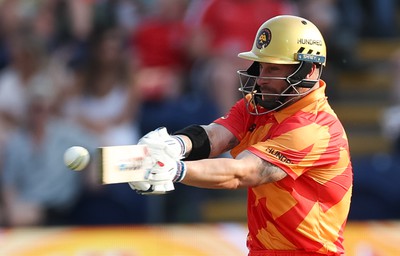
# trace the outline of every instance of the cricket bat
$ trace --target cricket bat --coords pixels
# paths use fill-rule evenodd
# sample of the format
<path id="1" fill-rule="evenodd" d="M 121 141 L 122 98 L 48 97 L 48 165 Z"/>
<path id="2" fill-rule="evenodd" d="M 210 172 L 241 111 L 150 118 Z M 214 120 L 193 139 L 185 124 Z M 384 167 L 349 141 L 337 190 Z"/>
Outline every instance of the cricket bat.
<path id="1" fill-rule="evenodd" d="M 149 153 L 146 145 L 125 145 L 123 146 L 110 146 L 97 148 L 97 154 L 100 173 L 99 177 L 101 184 L 105 184 L 126 183 L 134 181 L 142 181 L 146 180 L 147 169 L 150 168 L 150 162 L 145 160 Z"/>

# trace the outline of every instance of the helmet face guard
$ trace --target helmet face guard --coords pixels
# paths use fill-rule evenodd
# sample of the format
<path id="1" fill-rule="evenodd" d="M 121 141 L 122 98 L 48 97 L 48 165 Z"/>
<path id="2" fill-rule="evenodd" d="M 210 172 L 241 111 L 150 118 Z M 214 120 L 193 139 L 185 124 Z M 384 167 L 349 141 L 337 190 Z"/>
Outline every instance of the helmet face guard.
<path id="1" fill-rule="evenodd" d="M 318 79 L 305 79 L 305 77 L 311 69 L 312 63 L 301 62 L 298 67 L 293 73 L 286 77 L 259 77 L 259 63 L 255 62 L 246 70 L 241 70 L 237 71 L 239 76 L 240 84 L 239 90 L 247 100 L 247 109 L 250 114 L 257 115 L 267 114 L 267 113 L 278 110 L 286 106 L 300 96 L 303 96 L 311 92 L 311 89 L 318 80 L 322 72 L 322 66 L 321 66 Z M 287 82 L 288 86 L 280 93 L 261 93 L 260 87 L 257 83 L 258 80 L 283 80 Z M 301 92 L 298 89 L 301 88 L 308 88 L 308 90 Z M 257 106 L 261 106 L 263 108 L 258 108 Z"/>
<path id="2" fill-rule="evenodd" d="M 324 40 L 319 30 L 314 24 L 307 20 L 299 17 L 288 15 L 282 15 L 272 18 L 261 25 L 255 38 L 252 50 L 248 52 L 244 52 L 237 55 L 241 58 L 253 61 L 253 65 L 247 70 L 239 70 L 238 72 L 241 85 L 239 89 L 248 100 L 248 110 L 253 110 L 249 112 L 256 115 L 268 113 L 286 106 L 299 97 L 308 94 L 319 79 L 322 72 L 322 67 L 326 62 L 326 49 Z M 286 64 L 298 64 L 298 68 L 293 73 L 286 77 L 259 77 L 259 63 Z M 260 79 L 284 80 L 289 84 L 281 93 L 277 94 L 261 93 L 256 81 Z M 313 64 L 320 66 L 318 79 L 306 79 L 307 74 L 310 72 Z M 298 88 L 309 88 L 309 90 L 300 92 Z M 263 110 L 258 109 L 257 106 L 263 107 Z"/>

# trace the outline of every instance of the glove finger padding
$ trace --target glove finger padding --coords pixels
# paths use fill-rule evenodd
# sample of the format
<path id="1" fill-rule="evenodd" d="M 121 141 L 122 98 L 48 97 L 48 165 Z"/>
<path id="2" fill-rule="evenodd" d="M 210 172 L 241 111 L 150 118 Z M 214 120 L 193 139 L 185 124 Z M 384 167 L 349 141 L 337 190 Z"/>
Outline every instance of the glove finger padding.
<path id="1" fill-rule="evenodd" d="M 156 184 L 166 182 L 164 181 L 180 182 L 182 181 L 186 174 L 186 167 L 185 163 L 181 161 L 177 161 L 173 159 L 167 159 L 166 162 L 164 158 L 164 162 L 158 161 L 156 165 L 151 169 L 148 175 L 148 179 L 151 184 Z"/>
<path id="2" fill-rule="evenodd" d="M 176 136 L 172 136 L 168 134 L 167 129 L 164 127 L 157 129 L 158 133 L 160 137 L 164 142 L 166 146 L 165 150 L 167 154 L 171 157 L 175 159 L 181 159 L 183 158 L 184 150 L 185 150 L 183 141 L 179 140 Z"/>
<path id="3" fill-rule="evenodd" d="M 163 141 L 169 138 L 170 136 L 167 131 L 165 127 L 161 127 L 154 130 L 152 131 L 143 136 L 139 141 L 138 144 L 147 144 L 143 142 L 152 142 L 154 143 Z"/>
<path id="4" fill-rule="evenodd" d="M 150 156 L 148 156 L 143 159 L 143 168 L 147 169 L 146 170 L 145 179 L 147 180 L 143 181 L 136 181 L 128 182 L 128 183 L 131 188 L 131 189 L 135 190 L 139 192 L 145 192 L 150 190 L 151 189 L 151 185 L 148 180 L 148 178 L 150 171 L 154 166 L 156 164 L 155 159 Z"/>
<path id="5" fill-rule="evenodd" d="M 140 181 L 136 182 L 130 182 L 128 183 L 131 188 L 131 189 L 141 191 L 147 191 L 151 188 L 151 184 L 147 181 Z"/>
<path id="6" fill-rule="evenodd" d="M 172 191 L 175 189 L 172 181 L 167 181 L 169 182 L 165 182 L 158 184 L 153 185 L 152 187 L 154 191 L 154 192 L 159 193 L 164 193 Z"/>
<path id="7" fill-rule="evenodd" d="M 177 160 L 182 159 L 186 149 L 184 144 L 182 140 L 174 136 L 169 135 L 166 128 L 162 127 L 150 132 L 144 136 L 139 140 L 138 144 L 143 144 L 147 145 L 149 150 L 151 154 L 155 154 L 158 150 Z"/>
<path id="8" fill-rule="evenodd" d="M 160 194 L 164 194 L 175 189 L 173 182 L 176 181 L 176 176 L 182 177 L 182 170 L 177 167 L 181 166 L 179 160 L 182 159 L 186 151 L 184 143 L 181 138 L 169 135 L 166 128 L 162 127 L 148 133 L 139 140 L 138 144 L 147 146 L 149 153 L 149 159 L 146 159 L 146 163 L 145 165 L 148 172 L 146 177 L 147 181 L 135 182 L 131 182 L 129 185 L 139 193 L 145 195 Z M 179 176 L 177 174 L 179 169 Z"/>
<path id="9" fill-rule="evenodd" d="M 150 170 L 148 174 L 148 178 L 151 182 L 152 184 L 156 183 L 160 181 L 173 181 L 174 178 L 176 173 L 177 167 L 177 160 L 164 153 L 160 154 L 159 155 L 160 151 L 155 154 L 151 156 L 155 162 L 154 166 Z"/>
<path id="10" fill-rule="evenodd" d="M 168 192 L 166 191 L 160 190 L 156 191 L 154 190 L 154 186 L 152 186 L 148 189 L 150 190 L 144 191 L 136 190 L 137 193 L 141 195 L 160 195 L 165 194 Z"/>

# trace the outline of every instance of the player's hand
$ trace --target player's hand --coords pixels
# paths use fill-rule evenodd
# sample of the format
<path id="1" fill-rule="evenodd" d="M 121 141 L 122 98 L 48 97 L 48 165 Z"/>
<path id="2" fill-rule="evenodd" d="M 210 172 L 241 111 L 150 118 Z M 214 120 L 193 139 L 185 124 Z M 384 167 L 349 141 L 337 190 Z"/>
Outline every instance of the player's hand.
<path id="1" fill-rule="evenodd" d="M 140 194 L 146 195 L 157 194 L 164 194 L 175 189 L 173 184 L 174 180 L 174 176 L 177 170 L 176 165 L 178 160 L 182 159 L 186 150 L 183 142 L 179 137 L 169 135 L 165 127 L 162 127 L 148 133 L 139 140 L 138 145 L 142 144 L 147 145 L 153 164 L 148 173 L 146 181 L 134 182 L 129 183 L 130 187 L 135 190 Z M 165 170 L 170 170 L 167 175 Z M 162 165 L 162 169 L 160 165 Z"/>
<path id="2" fill-rule="evenodd" d="M 139 191 L 143 192 L 151 189 L 151 183 L 150 185 L 149 181 L 137 181 L 135 182 L 130 182 L 128 183 L 131 188 L 139 193 Z"/>
<path id="3" fill-rule="evenodd" d="M 148 194 L 160 194 L 156 192 L 155 191 L 154 186 L 150 184 L 149 180 L 147 179 L 148 175 L 149 174 L 151 169 L 156 163 L 154 159 L 149 155 L 143 159 L 143 164 L 142 162 L 143 168 L 147 169 L 147 173 L 145 176 L 145 180 L 143 181 L 134 181 L 128 182 L 129 186 L 139 194 L 143 194 L 141 195 Z"/>
<path id="4" fill-rule="evenodd" d="M 138 144 L 143 144 L 147 145 L 150 152 L 152 153 L 156 151 L 160 151 L 167 154 L 174 159 L 178 160 L 184 158 L 185 152 L 186 154 L 186 149 L 183 140 L 177 136 L 170 136 L 166 128 L 164 127 L 160 127 L 155 130 L 150 132 L 145 135 L 139 140 Z"/>
<path id="5" fill-rule="evenodd" d="M 160 159 L 164 159 L 164 158 L 168 159 L 171 157 L 162 152 L 164 151 L 157 150 L 153 150 L 148 157 L 143 160 L 143 165 L 147 169 L 146 180 L 142 181 L 136 181 L 128 183 L 130 187 L 138 193 L 144 195 L 157 195 L 164 194 L 175 189 L 172 181 L 167 179 L 163 180 L 157 180 L 157 182 L 152 182 L 149 177 L 153 168 L 161 163 Z M 164 161 L 166 160 L 161 160 Z"/>
<path id="6" fill-rule="evenodd" d="M 185 177 L 186 171 L 186 166 L 184 162 L 171 158 L 169 155 L 160 153 L 160 151 L 156 151 L 156 153 L 151 156 L 155 163 L 148 173 L 147 178 L 148 181 L 145 181 L 145 186 L 141 187 L 144 189 L 135 189 L 140 194 L 146 195 L 155 194 L 163 194 L 175 190 L 173 182 L 179 182 Z M 134 189 L 139 187 L 137 184 L 141 186 L 144 182 L 136 182 L 136 186 L 134 181 L 133 183 Z M 147 185 L 150 184 L 150 187 Z"/>
<path id="7" fill-rule="evenodd" d="M 150 183 L 155 186 L 161 185 L 167 183 L 173 183 L 182 181 L 185 176 L 186 172 L 186 164 L 182 161 L 176 160 L 168 156 L 157 156 L 156 160 L 158 160 L 154 166 L 150 171 L 148 175 L 148 179 Z"/>
<path id="8" fill-rule="evenodd" d="M 165 127 L 161 127 L 147 134 L 142 138 L 140 139 L 138 144 L 143 144 L 147 145 L 151 157 L 154 164 L 148 175 L 148 179 L 152 185 L 158 186 L 163 184 L 163 182 L 178 182 L 182 180 L 185 172 L 184 163 L 180 161 L 185 153 L 185 147 L 183 141 L 177 137 L 169 135 Z"/>
<path id="9" fill-rule="evenodd" d="M 152 185 L 147 181 L 142 181 L 138 182 L 131 182 L 129 183 L 130 187 L 134 190 L 139 194 L 144 195 L 158 195 L 165 194 L 175 189 L 173 183 L 174 182 L 162 182 L 156 185 Z"/>

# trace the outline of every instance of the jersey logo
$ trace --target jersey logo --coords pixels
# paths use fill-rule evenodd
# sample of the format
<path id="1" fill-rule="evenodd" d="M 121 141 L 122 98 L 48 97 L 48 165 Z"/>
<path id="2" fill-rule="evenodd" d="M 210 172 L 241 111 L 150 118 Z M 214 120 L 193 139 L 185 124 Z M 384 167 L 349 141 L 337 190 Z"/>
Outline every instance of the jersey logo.
<path id="1" fill-rule="evenodd" d="M 268 28 L 264 28 L 258 33 L 257 37 L 256 46 L 258 49 L 262 49 L 267 47 L 271 41 L 271 36 L 272 38 L 271 32 Z"/>
<path id="2" fill-rule="evenodd" d="M 280 152 L 270 147 L 269 148 L 268 146 L 267 151 L 269 154 L 274 156 L 282 162 L 289 164 L 292 164 L 292 162 L 285 156 Z"/>

